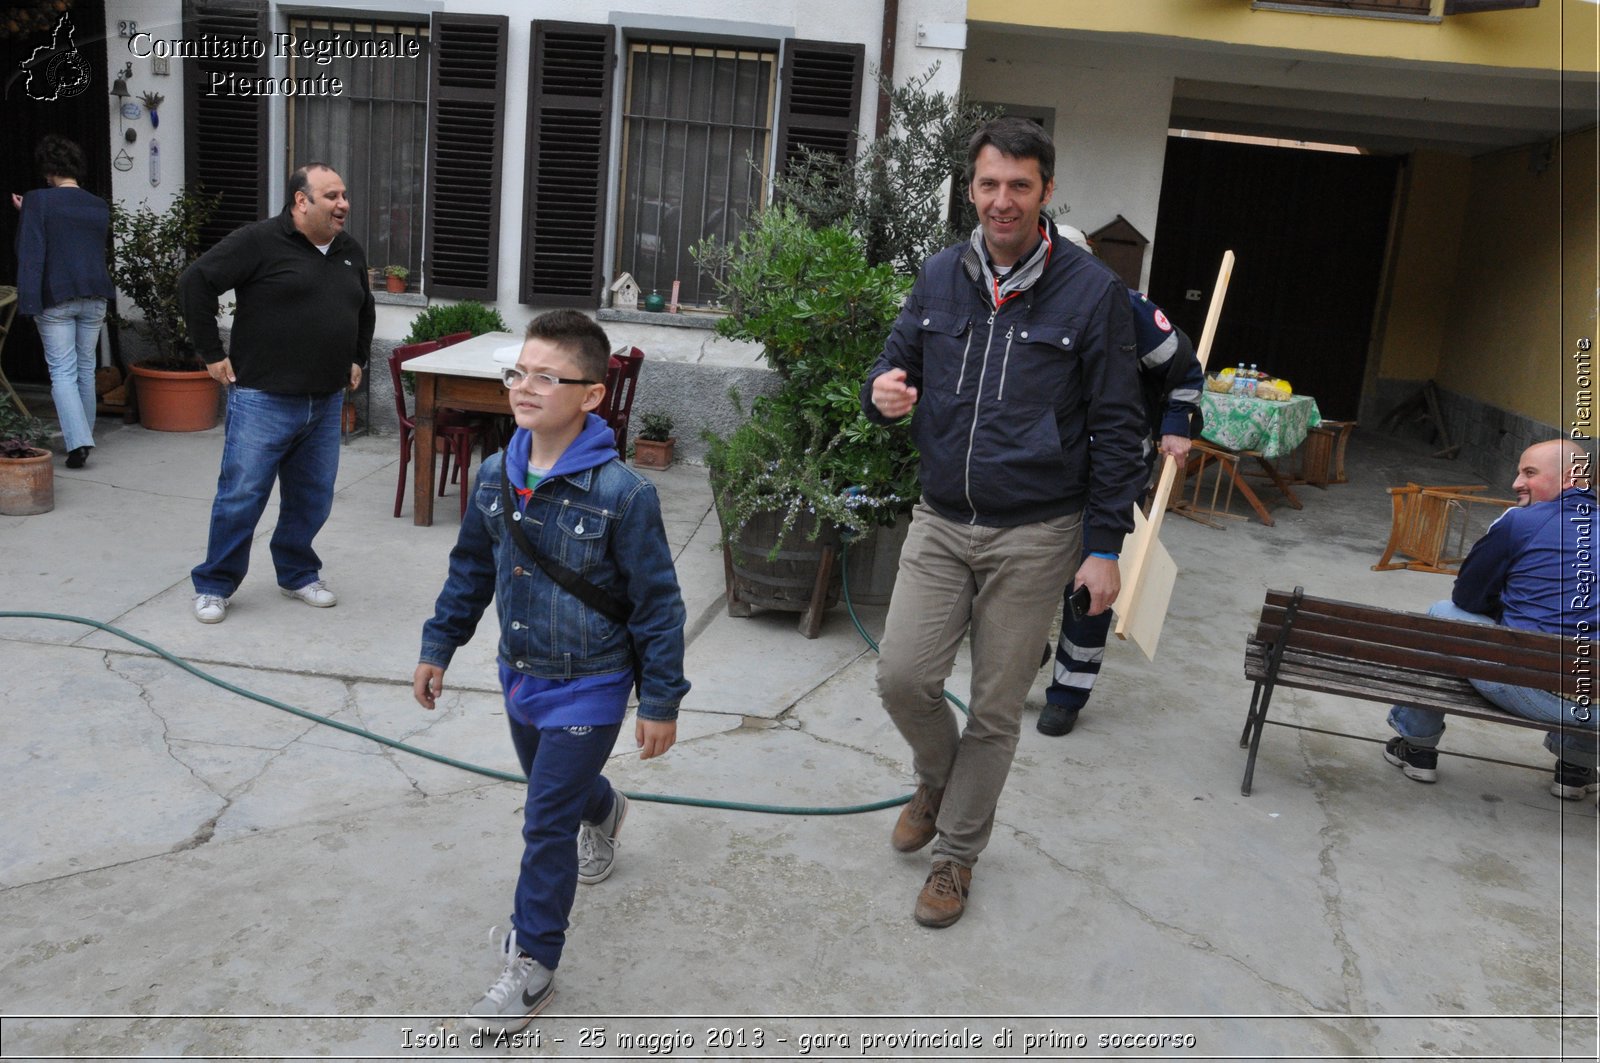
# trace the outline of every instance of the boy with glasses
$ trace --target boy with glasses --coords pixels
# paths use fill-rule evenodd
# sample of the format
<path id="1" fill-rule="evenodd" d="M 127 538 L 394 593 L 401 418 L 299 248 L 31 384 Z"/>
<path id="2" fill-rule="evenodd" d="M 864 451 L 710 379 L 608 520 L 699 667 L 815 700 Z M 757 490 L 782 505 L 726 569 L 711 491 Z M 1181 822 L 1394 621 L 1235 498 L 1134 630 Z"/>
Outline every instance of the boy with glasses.
<path id="1" fill-rule="evenodd" d="M 678 705 L 690 686 L 683 674 L 685 613 L 654 485 L 620 462 L 611 428 L 593 412 L 604 398 L 609 344 L 602 328 L 577 311 L 559 309 L 533 319 L 516 365 L 502 371 L 517 429 L 505 451 L 482 463 L 433 618 L 424 625 L 420 660 L 413 677 L 413 695 L 424 708 L 434 709 L 453 652 L 469 640 L 492 597 L 500 624 L 499 671 L 513 743 L 528 782 L 523 833 L 525 844 L 509 933 L 491 935 L 505 968 L 467 1016 L 465 1021 L 495 1033 L 521 1030 L 549 1001 L 577 883 L 597 883 L 610 875 L 628 800 L 600 773 L 620 731 L 631 689 L 640 688 L 635 738 L 645 760 L 667 751 L 675 741 Z"/>

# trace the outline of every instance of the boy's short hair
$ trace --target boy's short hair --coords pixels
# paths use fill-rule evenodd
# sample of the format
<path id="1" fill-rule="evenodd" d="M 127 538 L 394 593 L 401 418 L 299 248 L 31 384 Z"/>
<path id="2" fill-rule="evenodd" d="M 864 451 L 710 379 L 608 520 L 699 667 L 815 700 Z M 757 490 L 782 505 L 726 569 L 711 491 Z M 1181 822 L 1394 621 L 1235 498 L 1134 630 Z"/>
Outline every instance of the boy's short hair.
<path id="1" fill-rule="evenodd" d="M 558 309 L 541 314 L 530 320 L 524 339 L 539 339 L 559 345 L 574 359 L 575 367 L 583 378 L 599 382 L 605 381 L 609 363 L 610 343 L 602 327 L 592 319 L 575 309 Z"/>
<path id="2" fill-rule="evenodd" d="M 992 145 L 1005 156 L 1020 159 L 1032 159 L 1037 162 L 1043 186 L 1048 186 L 1053 179 L 1055 163 L 1055 149 L 1052 139 L 1039 124 L 1029 119 L 1009 116 L 994 119 L 981 125 L 969 141 L 964 181 L 969 187 L 974 179 L 976 160 L 983 147 Z"/>
<path id="3" fill-rule="evenodd" d="M 78 144 L 67 137 L 56 134 L 46 134 L 36 145 L 34 160 L 41 178 L 47 180 L 52 177 L 82 182 L 86 169 L 85 156 Z"/>

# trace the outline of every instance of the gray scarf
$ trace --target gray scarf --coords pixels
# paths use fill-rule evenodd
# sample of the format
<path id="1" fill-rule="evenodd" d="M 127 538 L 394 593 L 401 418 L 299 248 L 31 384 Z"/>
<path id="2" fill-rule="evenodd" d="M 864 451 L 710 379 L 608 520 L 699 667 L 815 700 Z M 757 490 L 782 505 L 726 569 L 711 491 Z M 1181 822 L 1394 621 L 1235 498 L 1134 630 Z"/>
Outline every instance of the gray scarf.
<path id="1" fill-rule="evenodd" d="M 1015 265 L 1004 280 L 998 280 L 991 268 L 980 225 L 973 230 L 969 244 L 962 254 L 962 264 L 969 277 L 983 289 L 993 308 L 997 309 L 1014 295 L 1032 287 L 1042 274 L 1050 255 L 1052 244 L 1047 226 L 1040 226 L 1043 238 L 1030 255 Z"/>

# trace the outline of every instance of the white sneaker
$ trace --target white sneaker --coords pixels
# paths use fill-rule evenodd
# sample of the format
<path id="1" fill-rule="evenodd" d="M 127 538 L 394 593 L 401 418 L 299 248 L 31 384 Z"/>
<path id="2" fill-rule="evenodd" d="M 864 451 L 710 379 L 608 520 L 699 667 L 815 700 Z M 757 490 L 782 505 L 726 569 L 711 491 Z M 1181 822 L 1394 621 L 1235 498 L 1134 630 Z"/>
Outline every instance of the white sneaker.
<path id="1" fill-rule="evenodd" d="M 328 608 L 337 604 L 337 597 L 326 585 L 323 581 L 319 579 L 298 589 L 280 588 L 281 593 L 286 597 L 295 598 L 311 606 L 319 608 Z"/>
<path id="2" fill-rule="evenodd" d="M 627 813 L 629 802 L 620 790 L 613 790 L 614 802 L 612 810 L 603 820 L 595 824 L 581 823 L 577 842 L 579 857 L 578 881 L 585 884 L 595 884 L 609 877 L 613 869 L 618 835 Z"/>
<path id="3" fill-rule="evenodd" d="M 513 1033 L 521 1029 L 546 1006 L 553 994 L 553 973 L 529 956 L 521 955 L 516 943 L 516 933 L 514 928 L 501 939 L 497 926 L 490 931 L 491 942 L 497 955 L 503 958 L 505 966 L 499 978 L 469 1011 L 464 1021 L 470 1026 L 480 1027 L 491 1033 Z"/>
<path id="4" fill-rule="evenodd" d="M 193 609 L 196 617 L 201 623 L 212 624 L 219 623 L 224 620 L 229 602 L 228 598 L 220 596 L 207 594 L 197 594 L 194 599 Z"/>

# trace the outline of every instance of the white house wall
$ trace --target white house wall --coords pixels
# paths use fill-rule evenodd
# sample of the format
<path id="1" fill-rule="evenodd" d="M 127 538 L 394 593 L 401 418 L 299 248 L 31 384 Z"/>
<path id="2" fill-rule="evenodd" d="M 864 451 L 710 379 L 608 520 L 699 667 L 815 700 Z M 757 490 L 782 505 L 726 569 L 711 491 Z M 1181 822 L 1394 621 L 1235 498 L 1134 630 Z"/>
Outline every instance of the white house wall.
<path id="1" fill-rule="evenodd" d="M 800 38 L 864 44 L 868 74 L 882 68 L 882 6 L 881 2 L 841 4 L 825 0 L 632 0 L 624 10 L 602 2 L 516 2 L 512 1 L 340 0 L 335 11 L 417 18 L 438 12 L 503 15 L 509 19 L 498 280 L 496 306 L 509 322 L 525 322 L 532 311 L 516 297 L 522 261 L 521 230 L 531 21 L 542 19 L 613 24 L 620 28 L 665 29 L 779 39 Z M 150 58 L 132 57 L 113 39 L 109 54 L 107 82 L 131 59 L 135 68 L 130 83 L 135 94 L 152 89 L 167 97 L 161 111 L 162 184 L 152 189 L 143 149 L 138 151 L 133 170 L 113 173 L 112 192 L 119 202 L 164 207 L 182 184 L 184 174 L 183 115 L 181 60 L 173 60 L 171 77 L 153 77 Z M 935 42 L 959 45 L 964 29 L 966 0 L 901 0 L 894 63 L 898 81 L 940 62 L 933 89 L 954 93 L 961 82 L 961 47 L 926 47 L 917 43 L 918 26 L 930 27 Z M 119 20 L 135 19 L 140 29 L 169 39 L 182 37 L 180 0 L 107 0 L 107 33 L 115 39 Z M 664 330 L 659 354 L 701 360 L 707 335 L 690 330 Z M 393 340 L 406 334 L 417 307 L 380 305 L 377 338 Z M 271 158 L 284 161 L 283 100 L 270 100 Z M 326 7 L 274 2 L 271 13 L 275 30 L 294 14 L 325 14 Z M 869 137 L 875 125 L 876 92 L 870 84 L 863 87 L 859 129 Z M 271 203 L 280 203 L 286 174 L 270 174 Z M 271 73 L 284 74 L 286 62 L 278 60 Z M 140 150 L 149 125 L 142 121 Z"/>
<path id="2" fill-rule="evenodd" d="M 1069 208 L 1057 219 L 1091 232 L 1121 215 L 1152 242 L 1145 256 L 1141 286 L 1147 285 L 1156 235 L 1156 223 L 1174 81 L 1171 77 L 1099 63 L 1089 44 L 1062 39 L 1049 63 L 1025 60 L 1005 54 L 1003 37 L 988 35 L 972 40 L 964 65 L 963 88 L 980 101 L 1054 110 L 1053 135 L 1057 151 L 1055 206 Z"/>

